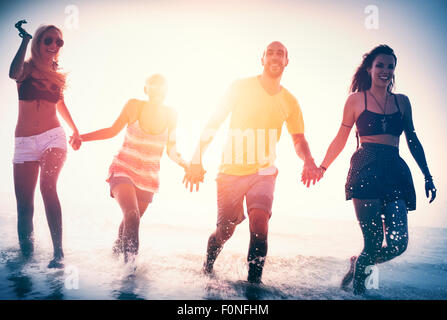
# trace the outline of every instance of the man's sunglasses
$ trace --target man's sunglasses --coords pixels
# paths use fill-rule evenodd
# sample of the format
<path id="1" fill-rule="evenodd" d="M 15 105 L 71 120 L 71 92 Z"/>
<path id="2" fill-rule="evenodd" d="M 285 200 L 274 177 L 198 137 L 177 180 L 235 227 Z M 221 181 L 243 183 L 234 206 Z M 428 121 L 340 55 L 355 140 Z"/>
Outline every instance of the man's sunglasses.
<path id="1" fill-rule="evenodd" d="M 45 38 L 43 42 L 46 46 L 50 46 L 53 42 L 53 38 L 52 37 L 49 37 Z M 64 45 L 64 41 L 61 39 L 56 39 L 55 42 L 58 47 L 62 47 Z"/>

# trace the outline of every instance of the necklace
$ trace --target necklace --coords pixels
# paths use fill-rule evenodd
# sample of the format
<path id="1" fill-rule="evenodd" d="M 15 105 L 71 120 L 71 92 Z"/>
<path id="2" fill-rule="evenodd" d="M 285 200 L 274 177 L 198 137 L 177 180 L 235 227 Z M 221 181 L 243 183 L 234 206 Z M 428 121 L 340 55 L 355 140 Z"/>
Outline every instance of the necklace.
<path id="1" fill-rule="evenodd" d="M 388 96 L 388 92 L 386 95 L 385 104 L 383 108 L 382 106 L 374 95 L 371 91 L 371 90 L 369 91 L 371 95 L 374 99 L 377 104 L 380 108 L 383 113 L 383 118 L 381 119 L 382 125 L 382 129 L 385 134 L 387 127 L 386 115 L 386 111 Z"/>

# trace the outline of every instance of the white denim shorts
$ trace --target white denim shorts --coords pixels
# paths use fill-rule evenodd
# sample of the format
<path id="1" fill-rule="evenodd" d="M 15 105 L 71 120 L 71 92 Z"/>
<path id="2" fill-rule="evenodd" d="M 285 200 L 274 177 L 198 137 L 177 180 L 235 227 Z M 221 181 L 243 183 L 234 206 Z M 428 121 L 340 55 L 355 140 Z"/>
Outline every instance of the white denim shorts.
<path id="1" fill-rule="evenodd" d="M 45 132 L 37 135 L 25 137 L 15 137 L 15 147 L 14 154 L 13 163 L 23 163 L 27 161 L 40 161 L 43 154 L 47 149 L 52 148 L 59 148 L 67 151 L 67 141 L 65 133 L 62 127 L 56 127 Z"/>

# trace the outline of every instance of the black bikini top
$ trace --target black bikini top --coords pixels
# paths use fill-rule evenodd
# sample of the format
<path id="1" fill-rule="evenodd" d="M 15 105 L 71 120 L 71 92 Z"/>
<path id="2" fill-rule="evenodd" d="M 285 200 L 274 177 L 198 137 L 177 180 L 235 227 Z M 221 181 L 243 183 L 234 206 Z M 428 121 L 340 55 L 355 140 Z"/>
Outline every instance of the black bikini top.
<path id="1" fill-rule="evenodd" d="M 383 134 L 387 134 L 392 135 L 398 137 L 402 134 L 403 130 L 403 118 L 397 100 L 396 95 L 393 94 L 398 111 L 394 113 L 390 114 L 381 114 L 373 112 L 367 110 L 367 100 L 366 93 L 364 90 L 365 105 L 365 109 L 359 116 L 356 121 L 356 125 L 359 136 L 370 136 Z"/>
<path id="2" fill-rule="evenodd" d="M 61 88 L 54 84 L 50 84 L 49 89 L 41 80 L 30 77 L 19 83 L 18 92 L 19 100 L 38 100 L 42 99 L 51 102 L 56 103 L 63 98 L 62 92 Z"/>

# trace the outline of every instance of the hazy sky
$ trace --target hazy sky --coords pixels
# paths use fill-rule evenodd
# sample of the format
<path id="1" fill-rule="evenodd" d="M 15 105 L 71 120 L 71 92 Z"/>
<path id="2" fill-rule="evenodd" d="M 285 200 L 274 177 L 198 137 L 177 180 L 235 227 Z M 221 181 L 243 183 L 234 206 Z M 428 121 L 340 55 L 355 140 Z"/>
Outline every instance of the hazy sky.
<path id="1" fill-rule="evenodd" d="M 14 82 L 8 78 L 8 68 L 21 41 L 13 24 L 23 18 L 30 22 L 23 26 L 32 34 L 40 24 L 51 23 L 63 27 L 65 44 L 61 56 L 61 64 L 69 74 L 69 88 L 66 93 L 66 102 L 81 133 L 111 125 L 129 98 L 143 98 L 144 78 L 158 71 L 166 75 L 169 85 L 167 103 L 179 112 L 178 149 L 188 159 L 197 142 L 200 131 L 225 90 L 234 79 L 259 74 L 261 70 L 260 58 L 264 47 L 273 40 L 279 40 L 288 47 L 290 62 L 283 75 L 283 85 L 297 97 L 303 111 L 307 138 L 317 164 L 321 162 L 328 146 L 338 129 L 351 78 L 364 53 L 379 44 L 389 44 L 395 51 L 398 58 L 396 73 L 396 92 L 407 94 L 412 102 L 415 127 L 426 152 L 429 165 L 439 191 L 437 200 L 429 206 L 424 194 L 423 176 L 409 152 L 403 135 L 401 142 L 401 154 L 412 169 L 418 200 L 418 210 L 411 215 L 410 224 L 447 227 L 445 188 L 447 154 L 442 140 L 447 134 L 445 102 L 447 98 L 445 87 L 447 65 L 444 55 L 447 50 L 446 1 L 226 1 L 12 1 L 0 8 L 0 35 L 3 41 L 0 59 L 0 85 L 2 94 L 0 136 L 0 145 L 3 155 L 0 160 L 2 207 L 14 207 L 12 169 L 14 129 L 17 117 L 17 90 Z M 276 187 L 274 210 L 282 215 L 309 216 L 321 218 L 354 219 L 352 204 L 344 200 L 344 185 L 351 155 L 355 150 L 355 138 L 353 133 L 344 151 L 329 169 L 320 184 L 308 190 L 298 183 L 303 163 L 295 156 L 290 138 L 285 129 L 277 150 L 279 174 Z M 105 180 L 108 167 L 123 140 L 121 135 L 109 141 L 85 143 L 78 152 L 70 152 L 59 182 L 60 192 L 88 203 L 109 200 Z M 165 156 L 162 163 L 161 189 L 157 199 L 158 208 L 175 211 L 179 204 L 186 211 L 216 211 L 214 178 L 220 160 L 225 130 L 206 152 L 205 163 L 208 174 L 200 194 L 189 195 L 181 187 L 182 171 Z M 371 29 L 371 11 L 364 12 L 371 5 L 378 9 L 378 29 Z M 63 124 L 69 136 L 71 131 Z"/>

